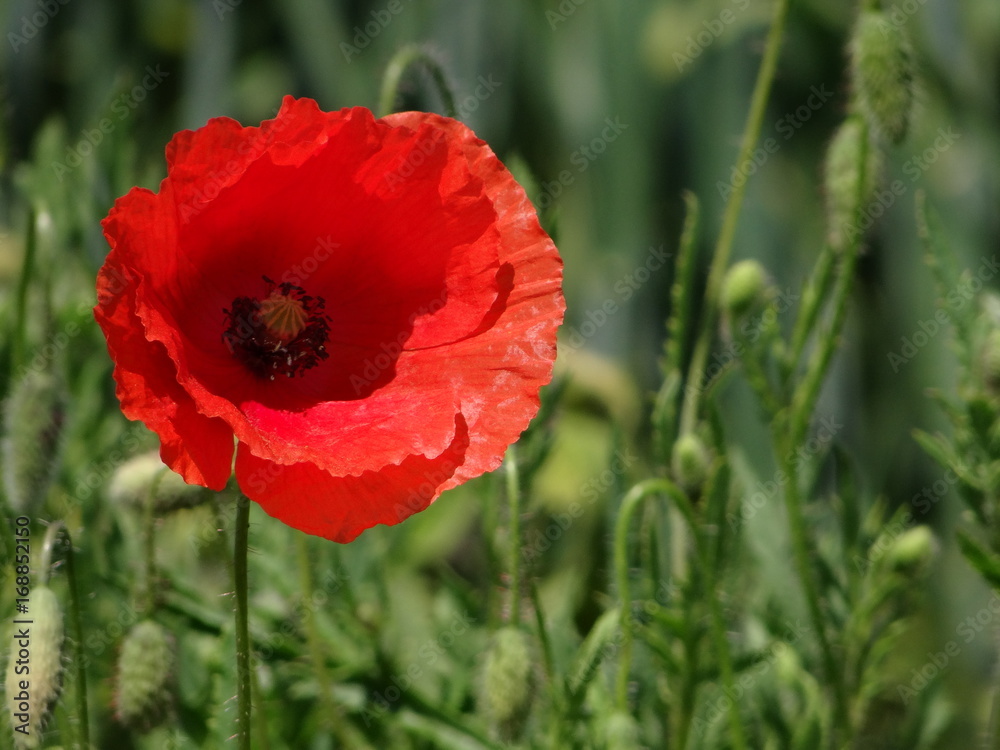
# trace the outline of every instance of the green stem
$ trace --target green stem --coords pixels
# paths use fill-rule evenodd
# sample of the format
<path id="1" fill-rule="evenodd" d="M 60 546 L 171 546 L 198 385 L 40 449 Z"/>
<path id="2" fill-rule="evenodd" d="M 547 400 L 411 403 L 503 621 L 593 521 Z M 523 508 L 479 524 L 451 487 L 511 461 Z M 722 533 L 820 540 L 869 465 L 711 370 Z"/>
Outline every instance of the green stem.
<path id="1" fill-rule="evenodd" d="M 247 584 L 249 521 L 250 502 L 247 498 L 240 496 L 237 501 L 234 537 L 234 587 L 236 603 L 235 629 L 238 708 L 237 723 L 238 750 L 251 750 L 251 721 L 252 711 L 250 650 Z"/>
<path id="2" fill-rule="evenodd" d="M 399 50 L 390 61 L 384 76 L 379 101 L 379 114 L 383 117 L 394 112 L 400 84 L 406 72 L 412 67 L 420 66 L 429 74 L 434 83 L 441 100 L 445 114 L 449 117 L 456 117 L 457 111 L 453 95 L 440 63 L 419 46 L 409 45 Z"/>
<path id="3" fill-rule="evenodd" d="M 783 380 L 786 387 L 790 384 L 801 363 L 806 344 L 823 308 L 834 274 L 836 254 L 831 245 L 826 243 L 807 285 L 802 294 L 802 300 L 792 334 L 789 353 L 783 364 Z"/>
<path id="4" fill-rule="evenodd" d="M 520 521 L 520 497 L 519 474 L 515 446 L 511 445 L 508 449 L 506 460 L 506 486 L 509 508 L 509 533 L 510 555 L 509 568 L 511 596 L 510 607 L 510 624 L 517 626 L 520 621 L 520 609 L 521 587 L 520 568 L 521 546 Z"/>
<path id="5" fill-rule="evenodd" d="M 845 694 L 842 675 L 839 664 L 833 652 L 820 603 L 820 595 L 814 578 L 810 555 L 811 543 L 804 518 L 802 498 L 799 489 L 799 475 L 798 456 L 795 450 L 796 441 L 786 432 L 779 430 L 776 439 L 776 449 L 782 458 L 782 470 L 787 478 L 784 497 L 788 516 L 795 566 L 805 597 L 810 621 L 819 643 L 826 678 L 834 693 L 835 727 L 848 727 Z"/>
<path id="6" fill-rule="evenodd" d="M 688 497 L 672 482 L 666 479 L 649 479 L 634 486 L 624 498 L 617 519 L 615 533 L 615 566 L 622 607 L 621 623 L 623 636 L 617 684 L 617 702 L 620 709 L 627 710 L 627 686 L 631 663 L 633 642 L 628 557 L 628 534 L 631 517 L 641 502 L 651 495 L 664 494 L 669 497 L 690 528 L 699 569 L 704 572 L 711 623 L 711 634 L 719 665 L 723 689 L 728 696 L 736 694 L 734 677 L 729 646 L 725 636 L 725 628 L 715 591 L 716 577 L 713 562 L 707 554 L 704 538 L 693 507 Z M 732 746 L 738 750 L 744 750 L 747 746 L 739 711 L 735 701 L 730 701 L 728 714 Z"/>
<path id="7" fill-rule="evenodd" d="M 721 286 L 728 264 L 747 181 L 735 186 L 727 201 L 719 237 L 715 249 L 706 286 L 704 320 L 688 372 L 681 418 L 681 433 L 689 431 L 695 426 L 701 389 L 692 386 L 704 371 L 711 345 L 718 312 L 718 303 Z M 741 165 L 749 162 L 761 131 L 783 37 L 789 0 L 776 0 L 763 58 L 758 74 L 736 164 Z"/>

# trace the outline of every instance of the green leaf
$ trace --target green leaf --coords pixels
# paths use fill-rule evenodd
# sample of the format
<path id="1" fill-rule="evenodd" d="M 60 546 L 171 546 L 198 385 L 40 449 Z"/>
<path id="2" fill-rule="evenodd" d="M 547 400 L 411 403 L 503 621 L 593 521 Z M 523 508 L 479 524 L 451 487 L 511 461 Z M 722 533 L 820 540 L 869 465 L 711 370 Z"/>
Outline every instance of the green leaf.
<path id="1" fill-rule="evenodd" d="M 621 643 L 620 612 L 615 608 L 607 611 L 595 622 L 589 633 L 579 648 L 569 672 L 567 687 L 568 696 L 571 703 L 577 703 L 581 701 L 588 685 L 598 673 L 598 668 L 604 659 L 617 651 Z"/>
<path id="2" fill-rule="evenodd" d="M 972 567 L 981 574 L 986 581 L 994 588 L 1000 589 L 1000 556 L 985 548 L 966 532 L 960 530 L 956 533 L 960 549 Z"/>

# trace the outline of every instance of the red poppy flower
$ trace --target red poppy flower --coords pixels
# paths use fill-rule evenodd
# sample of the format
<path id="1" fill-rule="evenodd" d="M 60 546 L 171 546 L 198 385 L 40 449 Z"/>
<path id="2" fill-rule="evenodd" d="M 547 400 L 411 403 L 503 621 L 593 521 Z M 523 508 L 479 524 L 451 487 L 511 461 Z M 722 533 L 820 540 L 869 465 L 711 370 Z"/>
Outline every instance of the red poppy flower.
<path id="1" fill-rule="evenodd" d="M 363 107 L 325 114 L 312 100 L 287 97 L 275 119 L 250 128 L 224 117 L 176 135 L 166 149 L 168 170 L 157 194 L 137 187 L 116 202 L 102 226 L 112 250 L 98 276 L 96 318 L 106 335 L 123 412 L 159 433 L 162 459 L 188 482 L 223 489 L 233 469 L 242 491 L 270 514 L 303 531 L 346 543 L 375 523 L 394 524 L 431 503 L 442 491 L 495 468 L 538 409 L 538 389 L 551 378 L 557 328 L 562 318 L 561 261 L 526 195 L 489 148 L 459 121 L 412 111 L 377 120 Z"/>

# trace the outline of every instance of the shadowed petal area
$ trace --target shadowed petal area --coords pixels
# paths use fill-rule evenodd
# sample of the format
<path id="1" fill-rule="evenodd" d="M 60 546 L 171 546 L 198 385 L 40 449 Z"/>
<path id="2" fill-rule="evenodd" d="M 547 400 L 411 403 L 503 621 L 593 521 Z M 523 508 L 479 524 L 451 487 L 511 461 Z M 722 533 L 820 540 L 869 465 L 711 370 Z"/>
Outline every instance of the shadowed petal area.
<path id="1" fill-rule="evenodd" d="M 401 463 L 357 476 L 335 476 L 308 463 L 283 465 L 256 458 L 242 444 L 237 447 L 236 474 L 240 487 L 270 515 L 295 528 L 342 543 L 349 542 L 364 530 L 378 524 L 393 525 L 428 506 L 440 494 L 462 462 L 468 443 L 468 429 L 460 416 L 454 424 L 454 440 L 442 453 L 434 457 L 410 456 Z"/>
<path id="2" fill-rule="evenodd" d="M 125 271 L 106 265 L 98 277 L 98 303 L 94 314 L 107 339 L 109 351 L 115 363 L 116 392 L 126 417 L 140 420 L 161 437 L 161 460 L 188 482 L 220 490 L 226 485 L 232 469 L 233 431 L 223 420 L 206 417 L 198 412 L 196 404 L 178 383 L 174 367 L 163 346 L 145 337 L 143 327 L 134 311 L 134 281 L 129 281 Z"/>

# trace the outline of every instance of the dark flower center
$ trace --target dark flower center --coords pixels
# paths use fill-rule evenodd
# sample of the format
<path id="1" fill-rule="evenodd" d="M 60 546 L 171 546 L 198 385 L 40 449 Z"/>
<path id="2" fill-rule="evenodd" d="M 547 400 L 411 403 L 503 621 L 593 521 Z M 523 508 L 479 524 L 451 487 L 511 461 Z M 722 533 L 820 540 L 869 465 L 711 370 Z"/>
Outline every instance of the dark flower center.
<path id="1" fill-rule="evenodd" d="M 311 297 L 300 287 L 287 282 L 278 284 L 265 276 L 266 291 L 263 299 L 248 297 L 235 297 L 230 309 L 224 309 L 227 327 L 222 337 L 233 356 L 244 364 L 255 375 L 273 380 L 278 373 L 291 377 L 317 365 L 329 356 L 325 348 L 329 333 L 329 319 L 324 312 L 325 301 L 320 297 Z"/>

